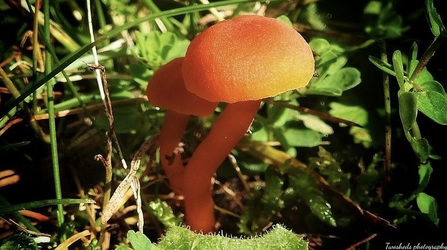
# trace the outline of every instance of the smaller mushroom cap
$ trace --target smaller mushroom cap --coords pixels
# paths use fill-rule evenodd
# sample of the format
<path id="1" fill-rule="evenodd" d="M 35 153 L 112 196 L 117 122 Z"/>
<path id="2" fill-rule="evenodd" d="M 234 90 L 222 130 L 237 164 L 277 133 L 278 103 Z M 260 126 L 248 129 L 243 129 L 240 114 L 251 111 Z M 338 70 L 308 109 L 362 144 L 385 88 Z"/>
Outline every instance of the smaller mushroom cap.
<path id="1" fill-rule="evenodd" d="M 200 116 L 207 116 L 213 113 L 218 103 L 208 101 L 188 91 L 185 87 L 181 69 L 184 59 L 183 57 L 174 59 L 165 65 L 158 69 L 149 81 L 146 91 L 147 96 L 152 105 L 165 109 L 171 110 L 181 114 Z"/>
<path id="2" fill-rule="evenodd" d="M 308 84 L 314 73 L 314 58 L 310 47 L 301 35 L 291 27 L 277 19 L 252 15 L 246 15 L 223 21 L 207 29 L 193 39 L 188 48 L 182 70 L 187 89 L 201 97 L 211 101 L 232 103 L 241 101 L 256 100 L 274 96 L 284 92 L 302 87 Z"/>

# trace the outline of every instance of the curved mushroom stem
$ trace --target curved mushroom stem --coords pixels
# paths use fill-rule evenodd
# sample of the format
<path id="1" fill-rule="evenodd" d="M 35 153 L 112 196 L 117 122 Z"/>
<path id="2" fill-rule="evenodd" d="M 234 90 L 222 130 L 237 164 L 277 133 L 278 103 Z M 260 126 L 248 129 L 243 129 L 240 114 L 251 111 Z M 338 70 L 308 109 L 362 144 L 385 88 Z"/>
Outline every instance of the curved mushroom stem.
<path id="1" fill-rule="evenodd" d="M 231 151 L 248 130 L 251 123 L 259 108 L 260 100 L 256 101 L 250 101 L 228 104 L 215 123 L 209 134 L 198 146 L 187 164 L 184 174 L 184 201 L 186 222 L 193 231 L 201 231 L 205 233 L 214 231 L 215 218 L 214 211 L 214 202 L 212 196 L 211 179 L 215 172 Z"/>
<path id="2" fill-rule="evenodd" d="M 183 185 L 184 167 L 182 161 L 181 155 L 175 153 L 182 139 L 185 130 L 189 121 L 190 117 L 189 115 L 180 114 L 170 110 L 168 110 L 165 115 L 165 119 L 159 134 L 160 158 L 161 164 L 173 191 L 178 194 L 183 194 Z"/>

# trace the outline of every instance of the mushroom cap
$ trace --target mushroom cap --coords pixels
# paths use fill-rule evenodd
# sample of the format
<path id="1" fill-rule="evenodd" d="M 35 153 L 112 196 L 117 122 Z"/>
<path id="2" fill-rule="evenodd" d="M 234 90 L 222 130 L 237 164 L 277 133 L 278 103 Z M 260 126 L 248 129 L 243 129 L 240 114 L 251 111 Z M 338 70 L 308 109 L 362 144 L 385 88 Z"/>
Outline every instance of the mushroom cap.
<path id="1" fill-rule="evenodd" d="M 308 84 L 314 73 L 314 58 L 311 48 L 301 35 L 291 27 L 277 19 L 252 15 L 247 15 L 223 21 L 205 30 L 192 40 L 187 50 L 182 70 L 187 89 L 201 97 L 211 101 L 232 103 L 241 101 L 256 100 L 274 96 L 284 92 L 302 87 Z"/>
<path id="2" fill-rule="evenodd" d="M 200 116 L 207 116 L 213 113 L 218 103 L 208 101 L 188 91 L 185 86 L 181 70 L 184 59 L 183 57 L 174 59 L 157 70 L 149 81 L 146 91 L 147 96 L 152 105 L 165 109 L 171 110 L 181 114 Z"/>

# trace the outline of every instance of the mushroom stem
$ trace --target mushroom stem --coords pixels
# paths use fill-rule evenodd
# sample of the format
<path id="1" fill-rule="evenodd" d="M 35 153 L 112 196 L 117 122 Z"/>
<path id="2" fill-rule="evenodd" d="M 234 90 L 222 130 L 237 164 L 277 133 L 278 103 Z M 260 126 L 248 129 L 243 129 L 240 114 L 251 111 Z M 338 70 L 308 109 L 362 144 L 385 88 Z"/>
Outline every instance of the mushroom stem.
<path id="1" fill-rule="evenodd" d="M 260 100 L 254 101 L 247 101 L 228 104 L 215 123 L 209 134 L 198 146 L 187 164 L 184 174 L 184 200 L 186 223 L 190 226 L 191 230 L 206 233 L 214 231 L 215 218 L 214 211 L 214 203 L 212 198 L 211 179 L 215 172 L 231 151 L 248 130 L 251 123 L 258 110 L 260 104 Z"/>
<path id="2" fill-rule="evenodd" d="M 179 145 L 182 139 L 185 130 L 189 121 L 190 117 L 189 115 L 180 114 L 171 110 L 167 110 L 165 117 L 165 119 L 159 134 L 160 158 L 162 167 L 169 181 L 171 188 L 176 194 L 183 194 L 183 182 L 184 168 L 181 156 L 177 151 L 176 149 Z"/>

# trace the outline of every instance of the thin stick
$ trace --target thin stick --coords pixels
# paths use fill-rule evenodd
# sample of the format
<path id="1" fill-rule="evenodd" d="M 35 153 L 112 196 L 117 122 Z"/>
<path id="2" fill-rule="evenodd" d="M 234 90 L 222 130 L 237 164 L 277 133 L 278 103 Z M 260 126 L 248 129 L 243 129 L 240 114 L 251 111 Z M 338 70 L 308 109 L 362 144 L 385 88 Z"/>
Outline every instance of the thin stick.
<path id="1" fill-rule="evenodd" d="M 391 125 L 391 104 L 390 97 L 389 78 L 389 74 L 384 72 L 383 73 L 383 86 L 385 117 L 385 146 L 384 165 L 383 163 L 384 171 L 384 180 L 386 184 L 390 181 L 390 177 L 389 172 L 391 164 L 391 140 L 392 136 Z M 386 45 L 384 41 L 380 39 L 379 44 L 381 52 L 381 60 L 386 63 L 388 62 L 386 51 Z"/>
<path id="2" fill-rule="evenodd" d="M 436 51 L 442 43 L 446 40 L 447 36 L 447 30 L 444 30 L 439 36 L 435 37 L 434 41 L 432 43 L 427 49 L 422 56 L 413 73 L 410 77 L 410 82 L 413 84 L 420 75 L 425 66 L 427 65 L 429 61 L 434 55 Z"/>
<path id="3" fill-rule="evenodd" d="M 94 62 L 94 66 L 90 66 L 90 69 L 95 71 L 97 83 L 101 98 L 102 101 L 106 110 L 107 115 L 112 114 L 112 109 L 110 103 L 110 97 L 107 97 L 108 93 L 104 89 L 107 84 L 105 73 L 105 67 L 98 67 L 99 63 L 96 46 L 92 46 L 92 51 Z M 86 0 L 87 4 L 88 24 L 91 42 L 94 42 L 95 40 L 93 29 L 92 19 L 91 14 L 91 5 L 90 0 Z M 125 160 L 121 149 L 120 144 L 114 130 L 110 130 L 110 131 L 115 142 L 118 153 L 120 157 L 121 162 L 124 168 L 127 169 L 127 164 Z"/>

